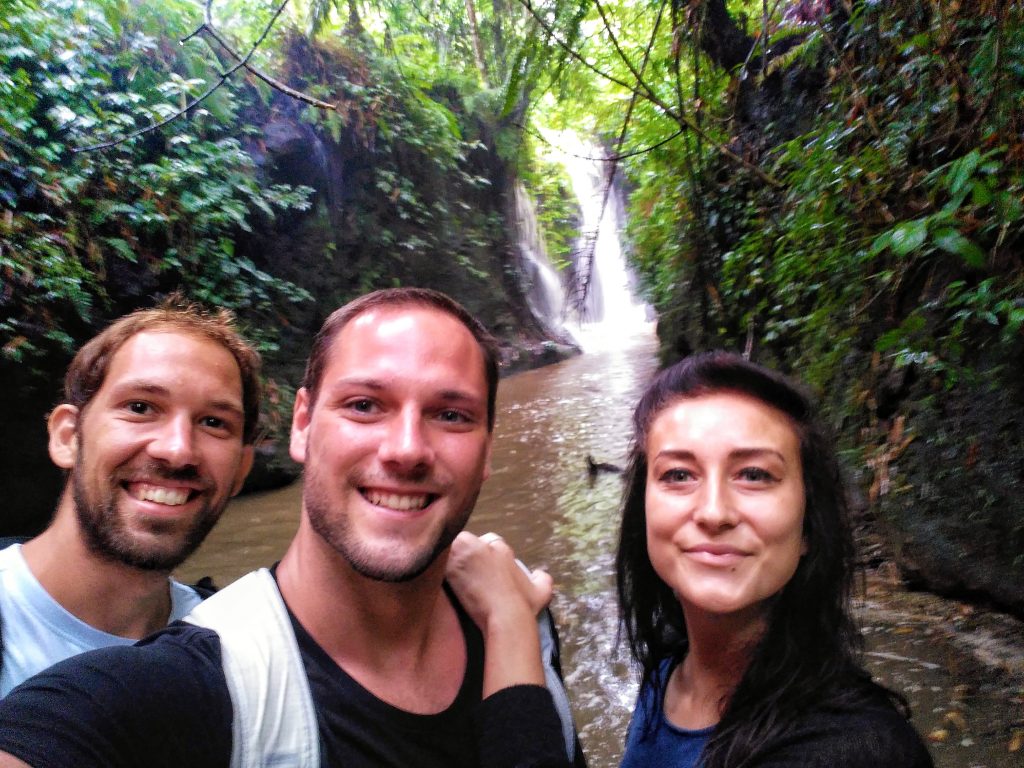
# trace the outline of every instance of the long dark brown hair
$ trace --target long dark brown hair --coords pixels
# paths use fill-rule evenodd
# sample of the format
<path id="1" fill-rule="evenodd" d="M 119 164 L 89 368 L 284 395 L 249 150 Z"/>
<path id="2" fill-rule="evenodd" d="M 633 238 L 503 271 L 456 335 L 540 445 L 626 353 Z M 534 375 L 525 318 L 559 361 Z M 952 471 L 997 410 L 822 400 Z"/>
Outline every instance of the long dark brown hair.
<path id="1" fill-rule="evenodd" d="M 654 686 L 655 706 L 647 729 L 659 715 L 664 692 L 658 669 L 663 660 L 681 660 L 687 652 L 686 626 L 682 610 L 673 590 L 656 574 L 649 557 L 646 538 L 645 503 L 647 468 L 646 443 L 651 424 L 666 407 L 680 400 L 729 391 L 751 397 L 787 415 L 799 438 L 806 504 L 803 528 L 807 549 L 791 579 L 771 603 L 765 633 L 754 650 L 747 670 L 724 706 L 722 717 L 703 755 L 702 768 L 739 767 L 755 756 L 761 747 L 784 730 L 800 712 L 825 700 L 839 704 L 863 687 L 845 685 L 853 677 L 867 683 L 869 676 L 857 664 L 862 641 L 851 616 L 850 600 L 854 550 L 845 491 L 835 451 L 808 395 L 783 375 L 731 353 L 716 351 L 694 354 L 660 373 L 644 392 L 634 414 L 634 437 L 624 492 L 622 525 L 616 563 L 620 609 L 627 640 L 645 685 Z"/>

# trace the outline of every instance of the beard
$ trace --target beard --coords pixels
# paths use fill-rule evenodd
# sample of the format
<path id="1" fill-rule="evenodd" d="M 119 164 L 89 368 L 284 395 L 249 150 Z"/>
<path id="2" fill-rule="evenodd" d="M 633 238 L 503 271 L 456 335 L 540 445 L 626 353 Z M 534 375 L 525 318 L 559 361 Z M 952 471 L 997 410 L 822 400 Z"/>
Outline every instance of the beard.
<path id="1" fill-rule="evenodd" d="M 307 471 L 304 480 L 303 505 L 313 530 L 360 575 L 375 581 L 390 583 L 408 582 L 423 574 L 451 544 L 467 523 L 479 493 L 479 489 L 468 496 L 456 514 L 447 516 L 431 542 L 414 548 L 401 542 L 390 542 L 376 546 L 358 537 L 344 509 L 334 509 L 317 473 Z"/>
<path id="2" fill-rule="evenodd" d="M 100 498 L 90 498 L 81 470 L 85 455 L 80 449 L 79 459 L 71 473 L 72 494 L 79 526 L 88 550 L 102 558 L 144 571 L 170 572 L 188 558 L 199 546 L 219 519 L 227 503 L 227 499 L 218 504 L 208 499 L 182 534 L 179 522 L 153 520 L 145 522 L 145 532 L 158 541 L 149 541 L 132 532 L 118 508 L 114 489 L 120 484 L 114 475 L 107 478 L 109 490 Z M 143 470 L 150 476 L 168 480 L 189 481 L 196 479 L 199 473 L 193 468 L 169 470 L 159 465 L 149 464 Z"/>

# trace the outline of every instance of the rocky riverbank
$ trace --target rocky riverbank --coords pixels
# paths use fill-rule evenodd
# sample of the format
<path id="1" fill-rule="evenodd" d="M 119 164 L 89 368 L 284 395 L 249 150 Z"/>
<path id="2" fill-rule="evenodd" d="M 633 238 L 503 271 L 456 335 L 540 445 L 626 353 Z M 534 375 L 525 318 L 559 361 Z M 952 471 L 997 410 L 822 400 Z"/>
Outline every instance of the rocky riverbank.
<path id="1" fill-rule="evenodd" d="M 1024 766 L 1024 621 L 1005 613 L 923 592 L 907 591 L 887 563 L 869 573 L 863 598 L 857 604 L 868 645 L 866 661 L 874 674 L 907 696 L 914 711 L 914 723 L 929 743 L 938 768 L 1007 768 Z"/>

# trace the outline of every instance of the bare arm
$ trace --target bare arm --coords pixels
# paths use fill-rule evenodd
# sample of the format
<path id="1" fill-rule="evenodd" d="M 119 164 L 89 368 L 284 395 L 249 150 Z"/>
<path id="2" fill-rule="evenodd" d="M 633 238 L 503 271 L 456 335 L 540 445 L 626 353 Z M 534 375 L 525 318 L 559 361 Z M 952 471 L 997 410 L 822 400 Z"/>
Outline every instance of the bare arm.
<path id="1" fill-rule="evenodd" d="M 28 764 L 16 758 L 5 752 L 0 752 L 0 768 L 32 768 Z"/>
<path id="2" fill-rule="evenodd" d="M 523 684 L 545 685 L 536 616 L 550 601 L 552 590 L 551 577 L 543 571 L 526 572 L 517 562 L 511 549 L 501 538 L 491 533 L 478 537 L 462 531 L 453 543 L 448 563 L 447 578 L 462 604 L 482 632 L 485 644 L 485 663 L 483 693 L 485 697 L 507 687 Z"/>

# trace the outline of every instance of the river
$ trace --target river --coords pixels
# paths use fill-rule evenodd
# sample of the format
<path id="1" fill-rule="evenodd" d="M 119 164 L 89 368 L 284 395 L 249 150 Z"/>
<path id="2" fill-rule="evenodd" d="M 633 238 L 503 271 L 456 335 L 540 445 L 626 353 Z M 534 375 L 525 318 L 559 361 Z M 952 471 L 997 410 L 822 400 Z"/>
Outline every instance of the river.
<path id="1" fill-rule="evenodd" d="M 632 670 L 617 643 L 617 611 L 614 598 L 613 555 L 617 536 L 620 477 L 610 472 L 590 477 L 585 467 L 588 454 L 600 462 L 624 464 L 631 408 L 655 368 L 656 341 L 650 332 L 633 335 L 559 364 L 518 374 L 500 382 L 492 475 L 484 487 L 469 528 L 474 532 L 499 531 L 528 564 L 548 569 L 558 588 L 554 608 L 563 643 L 563 663 L 584 747 L 593 768 L 617 767 L 635 692 Z M 978 671 L 947 635 L 948 616 L 934 616 L 934 608 L 899 600 L 899 593 L 876 581 L 858 609 L 869 643 L 868 666 L 876 676 L 909 696 L 919 731 L 941 740 L 930 743 L 938 768 L 1007 768 L 1024 765 L 1024 752 L 1009 753 L 1008 743 L 1022 702 L 1009 699 L 1006 687 L 979 682 Z M 299 482 L 285 489 L 237 499 L 209 539 L 183 569 L 183 577 L 210 575 L 222 586 L 255 566 L 270 564 L 281 556 L 297 525 L 301 488 Z"/>

